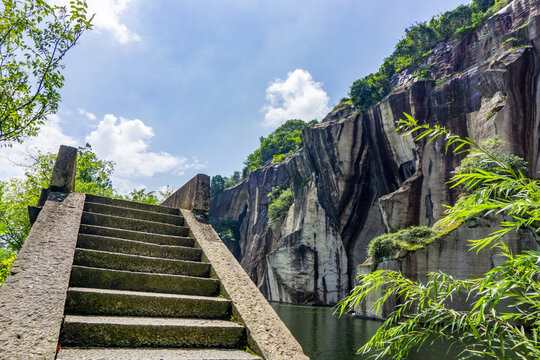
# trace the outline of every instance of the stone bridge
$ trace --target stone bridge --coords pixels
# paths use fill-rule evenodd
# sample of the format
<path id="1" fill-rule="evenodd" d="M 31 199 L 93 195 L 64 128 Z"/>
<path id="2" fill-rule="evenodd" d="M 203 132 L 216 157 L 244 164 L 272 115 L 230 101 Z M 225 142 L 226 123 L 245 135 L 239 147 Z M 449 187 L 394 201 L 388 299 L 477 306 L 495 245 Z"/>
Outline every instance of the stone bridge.
<path id="1" fill-rule="evenodd" d="M 61 145 L 53 171 L 49 188 L 43 191 L 38 206 L 28 209 L 33 226 L 0 292 L 0 359 L 210 359 L 265 359 L 270 360 L 307 359 L 300 346 L 206 220 L 206 214 L 209 209 L 209 176 L 199 174 L 160 205 L 152 205 L 74 192 L 77 149 Z"/>

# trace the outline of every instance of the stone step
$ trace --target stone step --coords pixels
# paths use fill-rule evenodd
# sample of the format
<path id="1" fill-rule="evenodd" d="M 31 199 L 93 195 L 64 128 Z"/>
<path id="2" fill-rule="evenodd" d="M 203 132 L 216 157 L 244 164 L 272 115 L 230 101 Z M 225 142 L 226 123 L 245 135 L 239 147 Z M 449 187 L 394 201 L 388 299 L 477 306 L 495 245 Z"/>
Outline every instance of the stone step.
<path id="1" fill-rule="evenodd" d="M 116 206 L 99 203 L 95 203 L 86 201 L 84 205 L 84 211 L 96 213 L 105 214 L 122 217 L 129 218 L 158 222 L 166 223 L 174 225 L 181 226 L 185 223 L 181 216 L 161 213 Z"/>
<path id="2" fill-rule="evenodd" d="M 262 360 L 257 356 L 241 350 L 227 349 L 161 349 L 139 348 L 67 348 L 63 347 L 58 353 L 56 360 L 150 360 L 244 360 Z"/>
<path id="3" fill-rule="evenodd" d="M 193 247 L 194 245 L 194 239 L 189 237 L 172 236 L 160 234 L 152 234 L 145 232 L 125 230 L 111 228 L 93 225 L 82 224 L 80 227 L 80 233 L 125 239 L 157 244 L 160 245 L 167 245 Z"/>
<path id="4" fill-rule="evenodd" d="M 200 249 L 190 247 L 163 245 L 154 244 L 131 240 L 119 239 L 94 235 L 83 234 L 79 234 L 77 243 L 77 247 L 80 248 L 127 254 L 155 257 L 162 258 L 192 261 L 200 261 L 202 252 Z"/>
<path id="5" fill-rule="evenodd" d="M 167 214 L 176 215 L 180 215 L 179 209 L 165 206 L 143 203 L 120 199 L 116 199 L 94 195 L 86 194 L 85 200 L 89 202 L 98 203 L 116 206 L 147 211 L 156 212 Z"/>
<path id="6" fill-rule="evenodd" d="M 177 317 L 216 319 L 231 319 L 231 306 L 230 301 L 223 298 L 215 297 L 190 296 L 186 295 L 142 292 L 126 291 L 86 288 L 69 288 L 66 301 L 65 313 L 72 315 L 107 315 L 130 316 Z"/>
<path id="7" fill-rule="evenodd" d="M 141 346 L 156 347 L 209 347 L 238 348 L 244 345 L 245 327 L 231 321 L 171 318 L 137 317 L 87 316 L 66 315 L 65 317 L 60 337 L 60 347 L 66 346 L 95 347 L 103 346 L 122 347 L 137 347 Z"/>
<path id="8" fill-rule="evenodd" d="M 210 270 L 210 264 L 201 262 L 189 261 L 134 255 L 125 254 L 103 251 L 78 248 L 75 251 L 74 264 L 89 267 L 94 267 L 119 270 L 142 272 L 182 275 L 200 277 L 208 277 Z"/>
<path id="9" fill-rule="evenodd" d="M 81 223 L 83 224 L 96 225 L 113 228 L 127 230 L 138 231 L 168 235 L 179 236 L 188 236 L 189 230 L 187 227 L 179 226 L 157 222 L 120 217 L 89 212 L 84 211 L 82 216 Z"/>
<path id="10" fill-rule="evenodd" d="M 70 287 L 78 287 L 108 289 L 165 293 L 205 296 L 214 296 L 218 294 L 219 288 L 219 281 L 215 279 L 178 275 L 146 273 L 97 268 L 74 265 L 71 272 Z"/>

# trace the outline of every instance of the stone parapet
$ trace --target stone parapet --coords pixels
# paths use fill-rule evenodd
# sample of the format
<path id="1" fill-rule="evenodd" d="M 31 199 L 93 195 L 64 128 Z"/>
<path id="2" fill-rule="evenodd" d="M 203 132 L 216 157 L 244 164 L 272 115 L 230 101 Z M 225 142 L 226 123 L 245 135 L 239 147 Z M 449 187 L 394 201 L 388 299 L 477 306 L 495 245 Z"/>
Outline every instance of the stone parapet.
<path id="1" fill-rule="evenodd" d="M 245 325 L 247 330 L 248 347 L 266 360 L 308 360 L 301 347 L 288 329 L 275 312 L 211 226 L 207 222 L 198 220 L 191 210 L 181 209 L 182 214 L 194 237 L 207 259 L 211 263 L 213 275 L 221 281 L 221 294 L 233 302 L 233 316 Z"/>
<path id="2" fill-rule="evenodd" d="M 194 210 L 196 211 L 205 213 L 209 211 L 210 199 L 210 176 L 202 174 L 198 174 L 164 201 L 161 205 L 182 209 Z"/>
<path id="3" fill-rule="evenodd" d="M 12 268 L 11 273 L 0 290 L 0 359 L 55 359 L 60 331 L 63 318 L 65 302 L 85 197 L 85 194 L 75 193 L 66 194 L 50 193 L 46 202 L 31 230 Z"/>

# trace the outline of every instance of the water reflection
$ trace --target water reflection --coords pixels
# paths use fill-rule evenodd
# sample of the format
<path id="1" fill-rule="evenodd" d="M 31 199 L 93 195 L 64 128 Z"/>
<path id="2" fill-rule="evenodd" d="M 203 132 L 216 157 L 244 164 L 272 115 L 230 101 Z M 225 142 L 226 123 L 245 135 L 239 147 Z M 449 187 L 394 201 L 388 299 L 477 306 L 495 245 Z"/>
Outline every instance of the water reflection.
<path id="1" fill-rule="evenodd" d="M 271 303 L 274 309 L 301 345 L 311 360 L 361 360 L 361 356 L 356 355 L 356 350 L 370 339 L 381 323 L 376 321 L 355 318 L 350 315 L 344 315 L 340 318 L 333 315 L 333 308 L 321 307 L 300 306 Z M 424 348 L 416 354 L 409 357 L 410 360 L 451 360 L 456 358 L 455 350 L 452 355 L 446 354 L 448 347 L 442 343 L 434 346 Z"/>

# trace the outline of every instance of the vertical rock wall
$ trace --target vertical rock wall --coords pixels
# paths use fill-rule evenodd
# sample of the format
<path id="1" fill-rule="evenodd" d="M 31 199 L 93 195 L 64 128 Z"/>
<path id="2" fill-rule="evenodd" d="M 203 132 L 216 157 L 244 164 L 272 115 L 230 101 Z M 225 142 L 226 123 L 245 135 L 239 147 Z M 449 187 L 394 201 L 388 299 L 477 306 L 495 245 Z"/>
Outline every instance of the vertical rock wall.
<path id="1" fill-rule="evenodd" d="M 539 116 L 537 111 L 540 100 L 537 89 L 539 84 L 540 5 L 537 0 L 516 0 L 488 20 L 483 26 L 459 41 L 440 44 L 430 58 L 433 81 L 417 81 L 409 73 L 398 74 L 393 80 L 398 86 L 380 103 L 362 114 L 351 107 L 343 107 L 327 115 L 323 122 L 303 131 L 304 148 L 279 163 L 253 172 L 243 182 L 214 196 L 211 201 L 211 218 L 237 221 L 239 225 L 241 264 L 269 300 L 293 303 L 333 304 L 347 294 L 353 284 L 357 265 L 365 261 L 367 245 L 372 238 L 390 230 L 413 225 L 431 225 L 443 216 L 444 204 L 453 204 L 458 194 L 445 185 L 461 159 L 444 151 L 445 144 L 438 140 L 428 147 L 413 142 L 411 136 L 401 136 L 395 131 L 396 123 L 405 111 L 421 122 L 445 126 L 454 133 L 481 141 L 498 134 L 506 143 L 508 151 L 513 152 L 529 161 L 531 175 L 539 170 Z M 291 186 L 294 196 L 294 203 L 283 222 L 268 224 L 269 191 L 276 185 Z"/>

